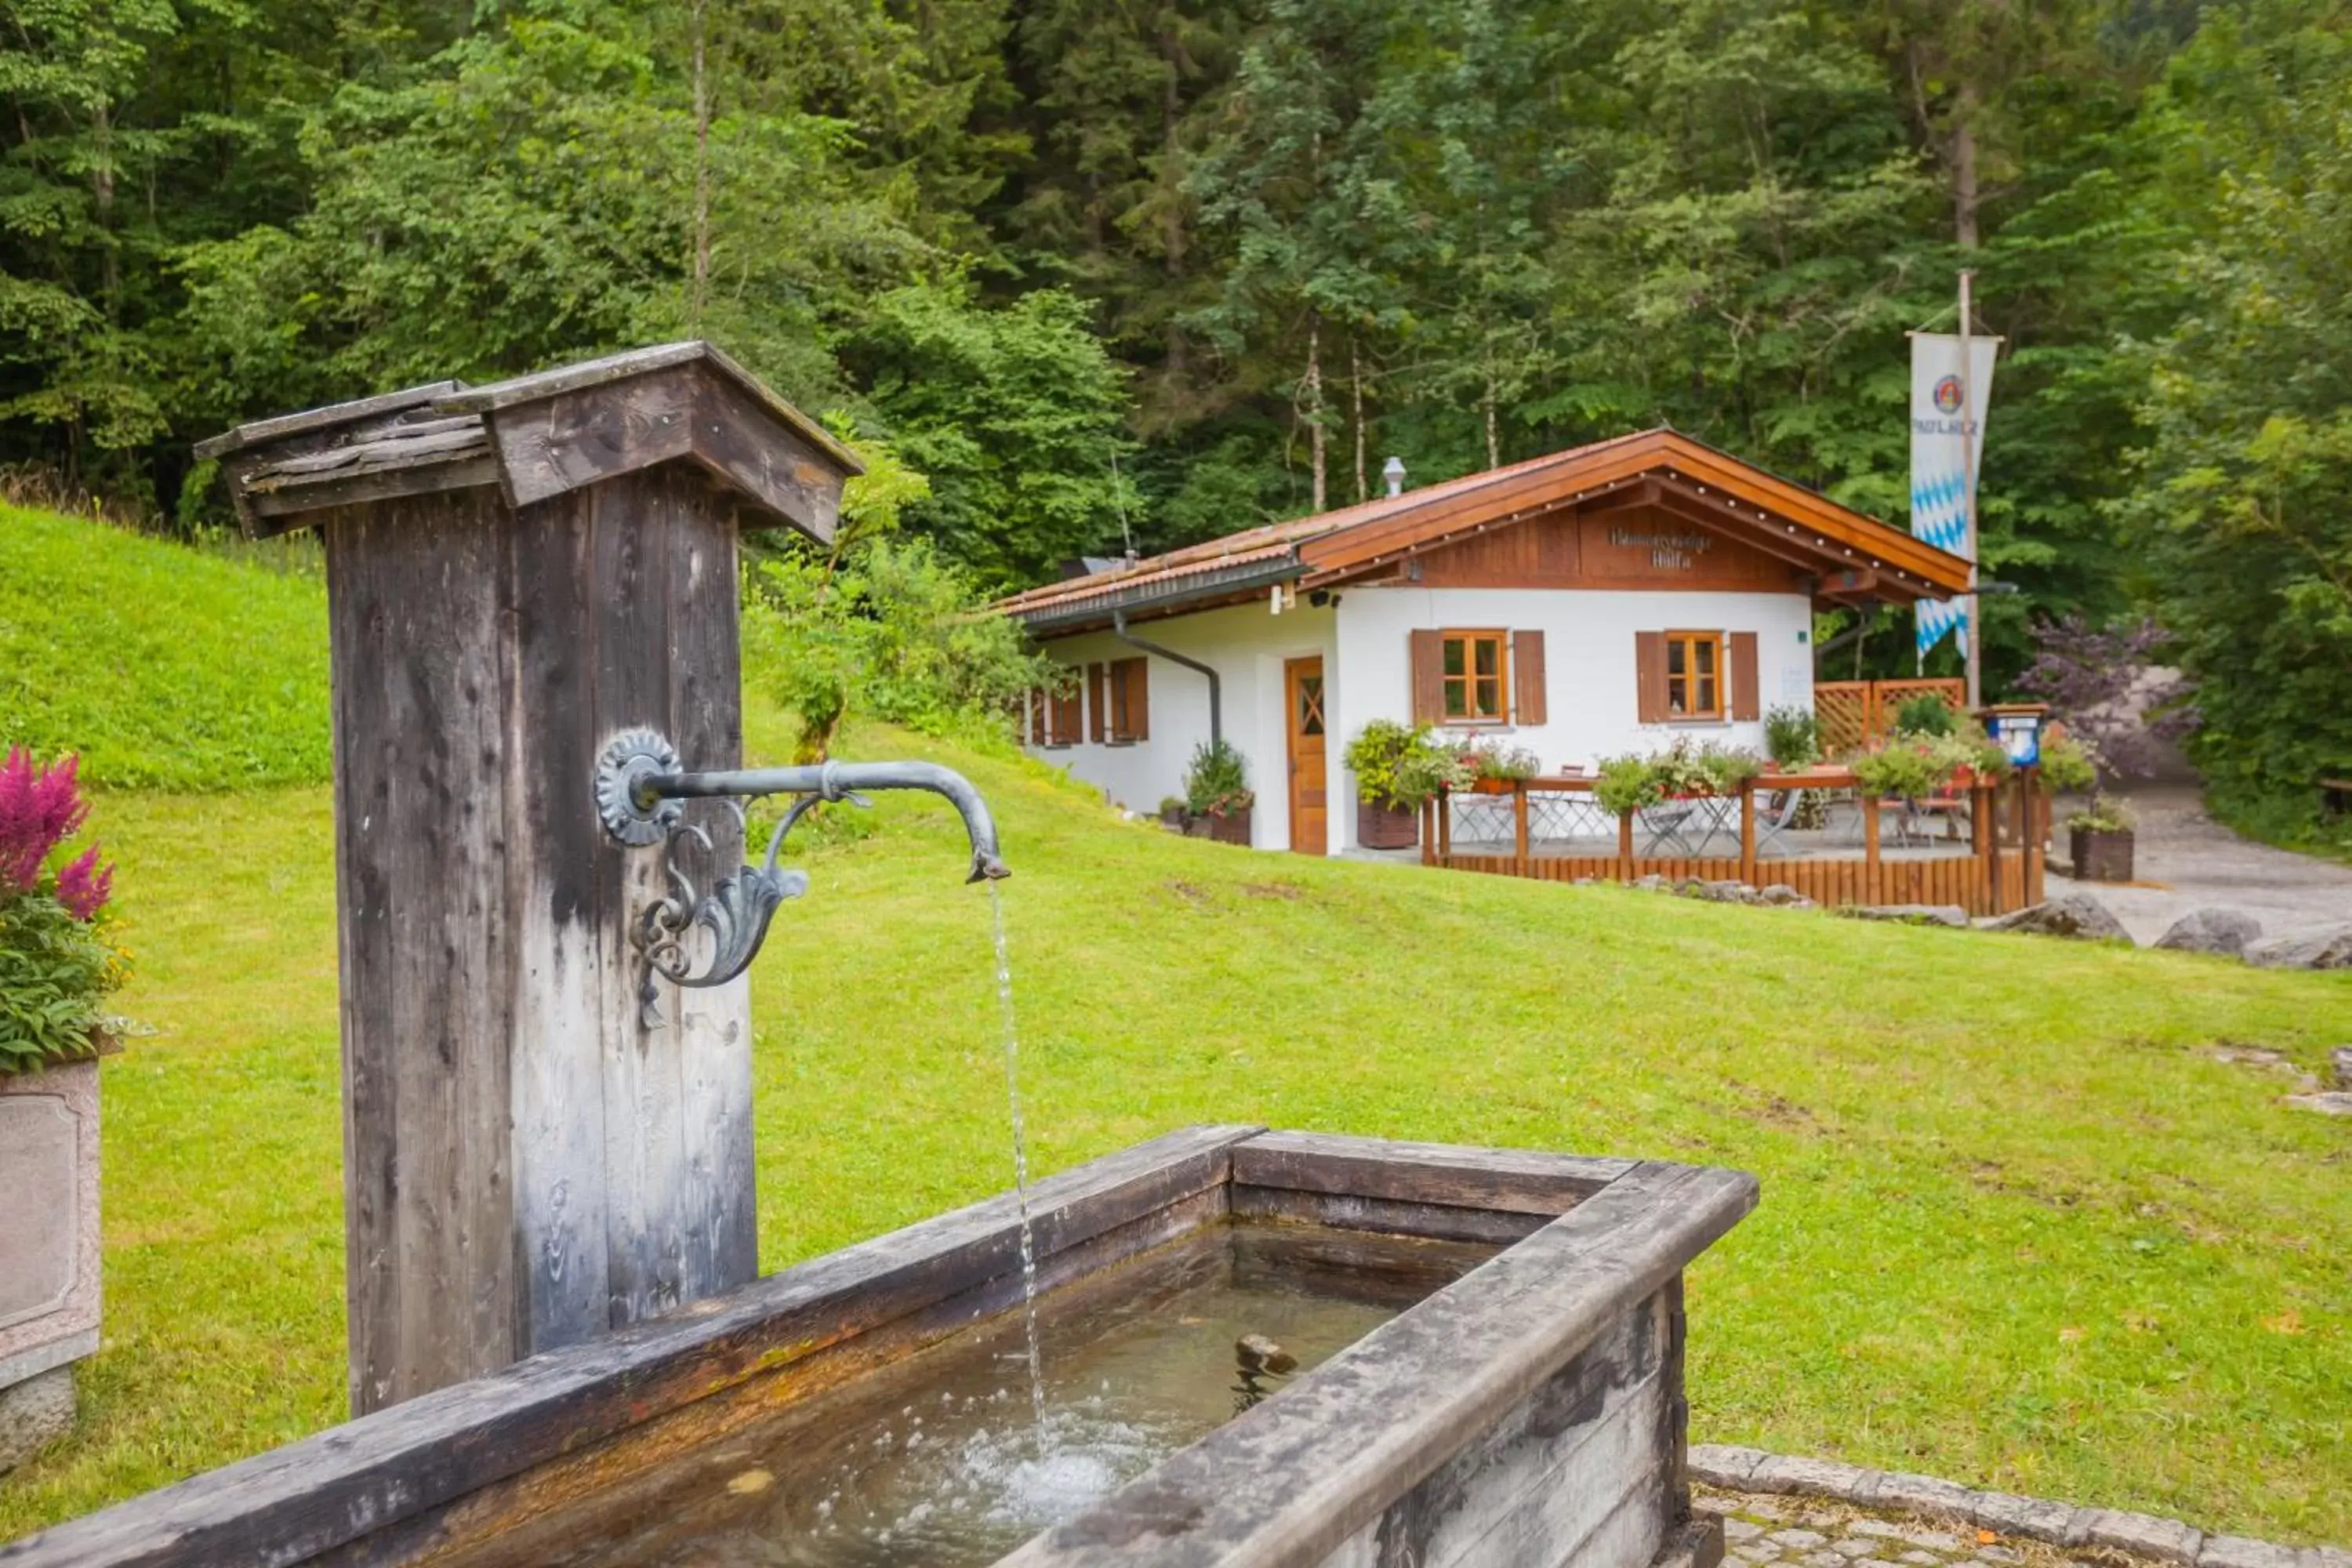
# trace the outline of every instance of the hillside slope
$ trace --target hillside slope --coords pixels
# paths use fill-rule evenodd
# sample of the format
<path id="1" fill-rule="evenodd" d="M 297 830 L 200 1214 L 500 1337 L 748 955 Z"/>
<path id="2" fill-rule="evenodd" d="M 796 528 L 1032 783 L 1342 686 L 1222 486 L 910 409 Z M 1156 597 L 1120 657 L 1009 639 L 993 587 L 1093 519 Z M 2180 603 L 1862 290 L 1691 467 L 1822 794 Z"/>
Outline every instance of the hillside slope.
<path id="1" fill-rule="evenodd" d="M 86 780 L 110 785 L 199 789 L 326 779 L 330 765 L 325 602 L 320 583 L 53 513 L 0 506 L 0 744 L 26 743 L 42 755 L 78 751 Z"/>
<path id="2" fill-rule="evenodd" d="M 1695 1437 L 1827 1455 L 2264 1534 L 2352 1541 L 2352 1320 L 2341 1278 L 2352 1244 L 2352 1128 L 2282 1104 L 2290 1079 L 2214 1053 L 2220 1044 L 2258 1042 L 2309 1068 L 2352 1033 L 2352 983 L 2181 955 L 1847 921 L 1819 915 L 1229 849 L 1121 821 L 1089 794 L 1035 763 L 870 731 L 856 755 L 927 755 L 968 772 L 1003 824 L 1023 1087 L 1037 1165 L 1054 1170 L 1187 1121 L 1213 1121 L 1703 1161 L 1757 1171 L 1764 1205 L 1695 1270 L 1689 1296 Z M 121 792 L 99 803 L 140 965 L 123 1006 L 155 1030 L 106 1067 L 108 1327 L 77 1437 L 0 1484 L 0 1539 L 315 1429 L 341 1415 L 341 1194 L 331 810 L 320 786 L 195 795 Z M 806 853 L 812 890 L 784 910 L 753 973 L 762 1261 L 771 1268 L 999 1189 L 1010 1181 L 1003 1071 L 985 891 L 965 886 L 958 826 L 940 802 L 884 796 L 866 837 Z M 252 637 L 230 593 L 216 621 L 186 624 L 190 658 L 224 658 Z M 751 751 L 773 759 L 786 740 L 777 714 L 752 710 Z M 134 710 L 135 692 L 80 694 L 94 710 Z"/>

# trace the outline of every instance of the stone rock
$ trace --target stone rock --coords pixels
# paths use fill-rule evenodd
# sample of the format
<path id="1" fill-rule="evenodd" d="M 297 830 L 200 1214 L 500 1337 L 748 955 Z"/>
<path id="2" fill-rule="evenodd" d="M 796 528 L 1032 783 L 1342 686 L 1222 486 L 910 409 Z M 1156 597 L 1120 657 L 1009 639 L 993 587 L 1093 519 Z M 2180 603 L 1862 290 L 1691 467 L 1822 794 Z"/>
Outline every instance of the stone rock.
<path id="1" fill-rule="evenodd" d="M 1747 1489 L 1765 1493 L 1798 1493 L 1811 1496 L 1850 1499 L 1867 1472 L 1858 1467 L 1838 1461 L 1769 1454 L 1749 1472 Z"/>
<path id="2" fill-rule="evenodd" d="M 1813 907 L 1813 901 L 1788 884 L 1773 884 L 1756 890 L 1756 901 L 1763 904 L 1784 907 Z"/>
<path id="3" fill-rule="evenodd" d="M 1873 1556 L 1878 1547 L 1876 1542 L 1867 1539 L 1853 1537 L 1849 1537 L 1832 1542 L 1832 1550 L 1849 1559 L 1857 1559 Z"/>
<path id="4" fill-rule="evenodd" d="M 1747 1489 L 1748 1476 L 1768 1457 L 1763 1451 L 1751 1447 L 1710 1444 L 1692 1445 L 1685 1455 L 1688 1476 L 1704 1484 L 1734 1490 Z"/>
<path id="5" fill-rule="evenodd" d="M 1957 905 L 1901 904 L 1880 906 L 1850 906 L 1837 911 L 1849 918 L 1919 925 L 1934 925 L 1962 929 L 1968 928 L 1970 922 L 1965 909 Z"/>
<path id="6" fill-rule="evenodd" d="M 1747 883 L 1734 879 L 1704 882 L 1701 891 L 1696 895 L 1715 901 L 1743 904 L 1753 904 L 1759 901 L 1758 889 Z"/>
<path id="7" fill-rule="evenodd" d="M 1731 1515 L 1722 1520 L 1722 1528 L 1727 1540 L 1735 1542 L 1755 1539 L 1763 1533 L 1763 1526 Z"/>
<path id="8" fill-rule="evenodd" d="M 1627 885 L 1633 889 L 1650 892 L 1664 892 L 1672 890 L 1663 876 L 1654 873 L 1635 879 Z"/>
<path id="9" fill-rule="evenodd" d="M 1675 886 L 1672 890 L 1681 896 L 1692 898 L 1707 898 L 1710 884 L 1703 879 L 1694 877 L 1685 879 Z"/>
<path id="10" fill-rule="evenodd" d="M 2221 907 L 2194 909 L 2177 921 L 2151 945 L 2159 949 L 2237 956 L 2242 955 L 2247 944 L 2262 937 L 2261 922 L 2242 910 Z"/>
<path id="11" fill-rule="evenodd" d="M 1827 1538 L 1819 1532 L 1800 1528 L 1791 1528 L 1774 1532 L 1769 1539 L 1785 1549 L 1810 1551 L 1826 1546 Z"/>
<path id="12" fill-rule="evenodd" d="M 2087 1545 L 2122 1552 L 2135 1556 L 2179 1564 L 2183 1568 L 2194 1568 L 2204 1542 L 2203 1532 L 2177 1521 L 2139 1513 L 2101 1509 L 2082 1510 L 2075 1523 L 2075 1538 L 2063 1543 L 2068 1546 Z"/>
<path id="13" fill-rule="evenodd" d="M 1970 1517 L 1979 1527 L 2001 1533 L 2054 1544 L 2063 1544 L 2081 1510 L 2068 1504 L 2000 1493 L 1976 1493 Z"/>
<path id="14" fill-rule="evenodd" d="M 72 1428 L 76 1412 L 76 1391 L 71 1363 L 41 1372 L 0 1391 L 0 1473 L 8 1472 Z"/>
<path id="15" fill-rule="evenodd" d="M 2121 923 L 2098 900 L 2085 894 L 2070 893 L 1991 920 L 1983 929 L 2089 940 L 2130 940 Z"/>
<path id="16" fill-rule="evenodd" d="M 2352 968 L 2352 921 L 2273 936 L 2249 942 L 2242 951 L 2246 962 L 2258 967 L 2318 970 L 2337 970 Z"/>
<path id="17" fill-rule="evenodd" d="M 2337 1047 L 2330 1054 L 2330 1068 L 2333 1089 L 2352 1090 L 2352 1046 Z"/>
<path id="18" fill-rule="evenodd" d="M 1924 1513 L 1947 1514 L 1964 1519 L 1969 1516 L 1975 1494 L 1958 1484 L 1933 1477 L 1898 1472 L 1885 1475 L 1879 1485 L 1874 1501 L 1877 1506 Z M 1934 1550 L 1952 1550 L 1959 1544 L 1958 1538 L 1937 1531 L 1920 1531 L 1904 1537 L 1913 1544 Z"/>
<path id="19" fill-rule="evenodd" d="M 2352 1091 L 2338 1090 L 2286 1096 L 2286 1104 L 2335 1117 L 2352 1117 Z"/>
<path id="20" fill-rule="evenodd" d="M 2196 1561 L 2198 1568 L 2299 1568 L 2301 1553 L 2294 1548 L 2247 1538 L 2222 1535 L 2205 1537 Z"/>

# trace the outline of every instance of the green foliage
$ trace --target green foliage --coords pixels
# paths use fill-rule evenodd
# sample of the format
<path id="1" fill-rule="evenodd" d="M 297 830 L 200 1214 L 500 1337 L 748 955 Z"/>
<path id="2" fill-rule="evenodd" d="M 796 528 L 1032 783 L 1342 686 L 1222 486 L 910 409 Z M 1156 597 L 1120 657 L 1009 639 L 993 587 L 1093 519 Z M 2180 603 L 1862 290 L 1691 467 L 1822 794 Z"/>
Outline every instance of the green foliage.
<path id="1" fill-rule="evenodd" d="M 747 574 L 742 612 L 746 681 L 799 718 L 795 761 L 823 761 L 852 715 L 883 719 L 927 733 L 1010 744 L 1012 717 L 1032 688 L 1055 687 L 1070 673 L 1030 649 L 1015 624 L 981 610 L 981 595 L 967 573 L 945 560 L 928 540 L 875 537 L 843 558 L 802 551 L 761 562 Z"/>
<path id="2" fill-rule="evenodd" d="M 1478 779 L 1503 781 L 1523 781 L 1536 777 L 1540 773 L 1540 760 L 1535 752 L 1523 747 L 1508 747 L 1497 739 L 1475 743 L 1467 752 L 1467 760 Z"/>
<path id="3" fill-rule="evenodd" d="M 992 586 L 1011 585 L 1050 574 L 1062 559 L 1099 549 L 1119 537 L 1112 463 L 1123 446 L 1124 374 L 1085 325 L 1088 309 L 1073 296 L 1055 289 L 1034 290 L 1001 310 L 981 308 L 966 288 L 925 284 L 896 290 L 877 300 L 848 351 L 898 450 L 929 479 L 933 494 L 908 506 L 908 518 Z"/>
<path id="4" fill-rule="evenodd" d="M 0 898 L 0 1075 L 26 1073 L 52 1064 L 91 1058 L 100 1053 L 110 1019 L 104 1003 L 123 979 L 124 963 L 103 921 L 89 922 L 75 918 L 55 897 L 43 891 Z"/>
<path id="5" fill-rule="evenodd" d="M 1785 769 L 1799 769 L 1820 760 L 1821 752 L 1817 719 L 1811 709 L 1790 705 L 1774 707 L 1767 711 L 1764 721 L 1767 753 L 1773 762 Z"/>
<path id="6" fill-rule="evenodd" d="M 1360 796 L 1391 810 L 1414 811 L 1442 793 L 1467 789 L 1477 773 L 1463 752 L 1439 739 L 1433 727 L 1426 724 L 1409 726 L 1391 720 L 1373 720 L 1347 746 L 1342 759 L 1355 779 Z"/>
<path id="7" fill-rule="evenodd" d="M 1612 815 L 1622 816 L 1656 804 L 1665 797 L 1663 781 L 1648 757 L 1630 754 L 1602 759 L 1598 765 L 1594 796 L 1603 809 Z"/>
<path id="8" fill-rule="evenodd" d="M 1848 763 L 1861 789 L 1870 797 L 1916 800 L 1932 795 L 1950 782 L 1958 763 L 1952 751 L 1937 738 L 1899 735 L 1881 740 L 1857 752 Z"/>
<path id="9" fill-rule="evenodd" d="M 37 754 L 79 753 L 83 779 L 90 784 L 196 790 L 325 780 L 331 772 L 331 747 L 325 601 L 319 581 L 211 555 L 103 524 L 0 507 L 0 742 L 26 744 Z"/>
<path id="10" fill-rule="evenodd" d="M 2137 816 L 2126 802 L 2117 797 L 2105 796 L 2095 798 L 2090 807 L 2068 815 L 2065 826 L 2097 832 L 2128 832 L 2136 827 Z"/>
<path id="11" fill-rule="evenodd" d="M 1245 766 L 1240 752 L 1228 741 L 1202 742 L 1192 755 L 1183 781 L 1186 806 L 1194 815 L 1234 815 L 1250 809 L 1255 797 L 1247 785 Z"/>
<path id="12" fill-rule="evenodd" d="M 1895 728 L 1897 734 L 1929 737 L 1949 737 L 1956 733 L 1959 718 L 1950 703 L 1942 695 L 1930 691 L 1919 693 L 1902 701 L 1896 708 Z"/>
<path id="13" fill-rule="evenodd" d="M 2039 766 L 2042 781 L 2055 793 L 2088 793 L 2096 789 L 2100 781 L 2095 759 L 2087 746 L 2067 735 L 2045 732 L 2041 740 Z"/>

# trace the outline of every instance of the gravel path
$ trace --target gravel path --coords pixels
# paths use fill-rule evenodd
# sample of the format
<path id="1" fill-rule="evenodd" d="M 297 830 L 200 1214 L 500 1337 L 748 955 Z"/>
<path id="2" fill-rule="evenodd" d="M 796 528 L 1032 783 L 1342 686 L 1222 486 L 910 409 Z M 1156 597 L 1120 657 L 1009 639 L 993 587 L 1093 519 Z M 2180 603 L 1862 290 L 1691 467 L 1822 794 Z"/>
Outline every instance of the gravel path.
<path id="1" fill-rule="evenodd" d="M 2147 788 L 2129 796 L 2137 816 L 2135 874 L 2140 881 L 2165 884 L 2162 888 L 2080 883 L 2052 875 L 2049 892 L 2083 891 L 2095 895 L 2142 945 L 2155 941 L 2179 916 L 2199 906 L 2239 908 L 2262 921 L 2265 936 L 2332 922 L 2352 921 L 2352 867 L 2245 840 L 2205 814 L 2196 790 L 2187 788 Z M 2058 837 L 2063 851 L 2065 832 L 2061 826 Z"/>

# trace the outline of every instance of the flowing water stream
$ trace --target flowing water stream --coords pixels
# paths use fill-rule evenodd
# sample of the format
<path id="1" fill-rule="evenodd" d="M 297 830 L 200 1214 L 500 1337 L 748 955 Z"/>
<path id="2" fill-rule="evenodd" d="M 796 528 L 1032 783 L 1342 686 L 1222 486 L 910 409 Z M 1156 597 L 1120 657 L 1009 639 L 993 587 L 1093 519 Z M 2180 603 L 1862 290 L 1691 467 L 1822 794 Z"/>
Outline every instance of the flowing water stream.
<path id="1" fill-rule="evenodd" d="M 1014 1180 L 1019 1214 L 1019 1247 L 1023 1272 L 1025 1339 L 1032 1406 L 1037 1440 L 1041 1447 L 1048 1440 L 1045 1398 L 1037 1316 L 1035 1258 L 1028 1192 L 1024 1120 L 1018 1077 L 1018 1039 L 1006 925 L 1000 881 L 992 879 L 987 884 L 992 906 L 995 969 L 1002 1027 L 1003 1062 L 1009 1110 Z"/>

